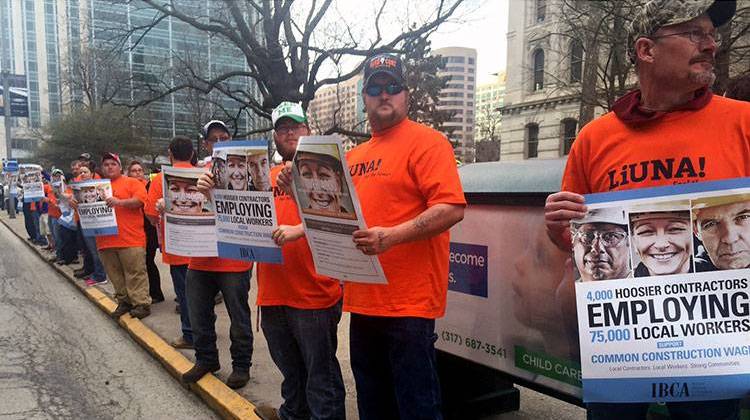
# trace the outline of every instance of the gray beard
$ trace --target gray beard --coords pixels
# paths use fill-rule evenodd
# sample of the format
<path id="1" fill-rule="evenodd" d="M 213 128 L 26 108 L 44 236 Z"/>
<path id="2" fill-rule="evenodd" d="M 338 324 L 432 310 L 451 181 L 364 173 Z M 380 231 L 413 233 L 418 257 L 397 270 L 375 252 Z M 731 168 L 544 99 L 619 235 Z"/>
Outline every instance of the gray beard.
<path id="1" fill-rule="evenodd" d="M 710 70 L 708 71 L 696 72 L 690 73 L 689 77 L 691 82 L 705 86 L 712 86 L 716 78 L 714 71 Z"/>

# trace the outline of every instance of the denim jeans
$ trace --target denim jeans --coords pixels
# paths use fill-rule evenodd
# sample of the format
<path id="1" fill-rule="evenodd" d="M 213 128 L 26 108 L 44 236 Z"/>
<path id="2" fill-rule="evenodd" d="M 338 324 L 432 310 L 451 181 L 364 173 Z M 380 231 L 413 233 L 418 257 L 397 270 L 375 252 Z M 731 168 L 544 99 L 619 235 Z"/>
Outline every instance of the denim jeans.
<path id="1" fill-rule="evenodd" d="M 155 258 L 156 251 L 159 247 L 156 230 L 144 216 L 144 230 L 146 234 L 147 241 L 146 246 L 146 266 L 149 282 L 149 293 L 152 299 L 158 301 L 164 301 L 164 296 L 161 287 L 161 277 L 157 266 L 154 260 Z"/>
<path id="2" fill-rule="evenodd" d="M 361 420 L 395 419 L 405 420 L 416 419 L 442 419 L 440 386 L 437 371 L 434 344 L 437 339 L 434 319 L 410 317 L 384 317 L 368 316 L 352 313 L 350 325 L 350 351 L 351 363 L 356 385 L 358 410 Z"/>
<path id="3" fill-rule="evenodd" d="M 77 248 L 81 251 L 83 258 L 83 264 L 82 269 L 86 273 L 93 273 L 95 269 L 93 257 L 86 242 L 86 238 L 83 234 L 83 230 L 79 221 L 77 225 Z"/>
<path id="4" fill-rule="evenodd" d="M 93 264 L 93 271 L 91 277 L 96 281 L 102 281 L 106 279 L 106 275 L 105 270 L 100 259 L 98 250 L 97 249 L 96 240 L 94 236 L 83 236 L 84 243 L 91 257 Z"/>
<path id="5" fill-rule="evenodd" d="M 59 252 L 59 246 L 60 242 L 58 226 L 58 219 L 50 216 L 48 218 L 48 225 L 49 231 L 55 245 L 55 251 L 57 259 L 61 255 Z"/>
<path id="6" fill-rule="evenodd" d="M 345 390 L 339 363 L 336 356 L 337 344 L 337 330 L 342 312 L 342 305 L 340 301 L 332 307 L 323 309 L 298 309 L 287 306 L 261 306 L 261 325 L 266 338 L 272 359 L 283 375 L 281 394 L 284 401 L 279 410 L 281 418 L 293 420 L 322 419 L 344 419 L 346 415 L 345 410 Z"/>
<path id="7" fill-rule="evenodd" d="M 186 289 L 190 320 L 193 331 L 193 343 L 195 350 L 197 364 L 208 366 L 219 366 L 219 355 L 216 344 L 214 299 L 219 290 L 222 294 L 230 319 L 230 352 L 234 369 L 244 371 L 250 370 L 253 348 L 253 336 L 250 311 L 248 304 L 248 295 L 250 287 L 250 278 L 249 271 L 236 273 L 226 272 L 211 272 L 188 269 Z"/>
<path id="8" fill-rule="evenodd" d="M 666 404 L 672 420 L 701 420 L 705 419 L 720 420 L 740 420 L 740 400 L 716 400 L 714 401 L 699 401 L 668 403 Z M 587 407 L 587 420 L 645 420 L 649 405 L 636 403 L 589 403 Z"/>
<path id="9" fill-rule="evenodd" d="M 57 227 L 59 238 L 59 242 L 57 246 L 60 253 L 58 257 L 66 263 L 71 263 L 77 256 L 77 249 L 76 241 L 77 231 L 65 227 L 58 223 Z"/>
<path id="10" fill-rule="evenodd" d="M 184 341 L 193 344 L 193 335 L 189 315 L 189 309 L 186 294 L 186 278 L 188 269 L 188 265 L 170 265 L 170 272 L 174 289 L 180 310 L 181 329 Z"/>
<path id="11" fill-rule="evenodd" d="M 39 228 L 39 224 L 40 214 L 38 211 L 31 211 L 31 203 L 24 202 L 22 207 L 24 218 L 24 223 L 26 231 L 28 236 L 32 242 L 41 242 L 41 236 Z"/>

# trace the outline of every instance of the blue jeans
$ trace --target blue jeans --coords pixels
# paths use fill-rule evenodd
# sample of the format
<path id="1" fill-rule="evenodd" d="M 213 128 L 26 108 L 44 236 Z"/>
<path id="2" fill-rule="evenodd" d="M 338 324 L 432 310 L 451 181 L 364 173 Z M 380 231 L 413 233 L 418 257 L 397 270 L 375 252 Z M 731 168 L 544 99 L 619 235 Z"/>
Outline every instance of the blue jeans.
<path id="1" fill-rule="evenodd" d="M 95 236 L 83 236 L 84 243 L 92 259 L 93 265 L 92 279 L 98 282 L 102 281 L 106 279 L 106 273 L 99 256 L 97 248 Z"/>
<path id="2" fill-rule="evenodd" d="M 83 230 L 79 221 L 77 224 L 77 248 L 81 251 L 83 258 L 83 264 L 82 269 L 86 273 L 93 273 L 95 269 L 94 264 L 93 257 L 86 242 L 85 236 L 83 234 Z"/>
<path id="3" fill-rule="evenodd" d="M 39 228 L 40 218 L 40 213 L 37 211 L 31 211 L 31 202 L 24 202 L 22 207 L 24 218 L 24 223 L 26 231 L 28 236 L 32 242 L 38 243 L 42 241 L 40 232 Z"/>
<path id="4" fill-rule="evenodd" d="M 342 313 L 342 305 L 340 301 L 332 307 L 323 309 L 298 309 L 286 306 L 261 306 L 261 325 L 268 344 L 270 355 L 284 377 L 281 388 L 281 394 L 284 401 L 280 408 L 280 417 L 284 419 L 297 420 L 344 419 L 346 415 L 345 410 L 345 390 L 339 363 L 336 356 L 337 344 L 337 329 Z"/>
<path id="5" fill-rule="evenodd" d="M 358 410 L 361 420 L 393 419 L 407 420 L 414 419 L 442 420 L 440 386 L 437 372 L 434 344 L 437 339 L 434 319 L 410 317 L 381 317 L 360 315 L 352 313 L 350 325 L 350 351 L 351 363 L 356 385 Z"/>
<path id="6" fill-rule="evenodd" d="M 720 420 L 740 420 L 740 400 L 716 400 L 714 401 L 699 401 L 666 403 L 671 420 L 701 420 L 705 419 Z M 631 403 L 589 403 L 587 407 L 587 420 L 638 420 L 645 419 L 649 404 Z"/>
<path id="7" fill-rule="evenodd" d="M 61 254 L 59 250 L 60 242 L 58 226 L 58 219 L 50 216 L 48 218 L 48 226 L 51 237 L 52 236 L 55 246 L 55 253 L 57 258 L 60 258 Z"/>
<path id="8" fill-rule="evenodd" d="M 170 272 L 174 289 L 180 310 L 181 329 L 184 341 L 193 344 L 193 334 L 190 322 L 189 311 L 186 294 L 186 281 L 188 266 L 186 265 L 170 265 Z"/>
<path id="9" fill-rule="evenodd" d="M 214 299 L 219 290 L 222 294 L 230 319 L 230 352 L 234 369 L 242 371 L 248 371 L 251 365 L 253 346 L 253 336 L 250 311 L 248 304 L 248 295 L 250 287 L 250 280 L 249 271 L 236 273 L 226 272 L 211 272 L 188 269 L 186 290 L 190 321 L 193 331 L 193 343 L 195 350 L 197 364 L 207 366 L 219 366 L 219 355 L 216 344 Z"/>
<path id="10" fill-rule="evenodd" d="M 60 239 L 58 246 L 58 250 L 61 252 L 59 258 L 62 259 L 67 265 L 77 258 L 77 249 L 76 241 L 77 231 L 70 229 L 58 224 L 57 228 Z"/>

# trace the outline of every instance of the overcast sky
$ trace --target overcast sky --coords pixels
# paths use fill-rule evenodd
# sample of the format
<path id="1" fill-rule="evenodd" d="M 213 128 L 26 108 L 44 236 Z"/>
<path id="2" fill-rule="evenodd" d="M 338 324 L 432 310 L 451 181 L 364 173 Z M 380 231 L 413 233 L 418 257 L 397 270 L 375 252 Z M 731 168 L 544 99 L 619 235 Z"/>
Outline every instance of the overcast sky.
<path id="1" fill-rule="evenodd" d="M 477 73 L 479 83 L 491 82 L 495 79 L 491 74 L 504 70 L 506 65 L 507 47 L 506 36 L 508 24 L 509 0 L 467 0 L 468 12 L 462 24 L 447 24 L 434 34 L 432 40 L 433 49 L 452 46 L 475 48 L 478 54 Z"/>
<path id="2" fill-rule="evenodd" d="M 506 38 L 509 8 L 509 2 L 519 2 L 523 0 L 464 0 L 449 22 L 443 24 L 436 33 L 432 34 L 432 48 L 453 47 L 468 47 L 477 49 L 477 76 L 479 83 L 495 81 L 491 73 L 505 70 L 506 54 Z M 371 2 L 356 0 L 335 0 L 316 31 L 313 35 L 311 43 L 318 46 L 326 46 L 333 40 L 346 40 L 350 38 L 361 40 L 366 46 L 367 40 L 375 37 L 374 17 L 383 1 L 386 1 L 386 7 L 380 20 L 382 41 L 392 39 L 406 27 L 413 23 L 429 21 L 435 15 L 437 0 L 382 0 Z M 312 0 L 300 0 L 293 8 L 293 13 L 298 16 L 298 20 L 302 22 L 309 11 Z M 349 71 L 357 60 L 350 58 L 341 63 L 341 72 Z M 335 73 L 336 69 L 331 66 L 325 73 Z"/>

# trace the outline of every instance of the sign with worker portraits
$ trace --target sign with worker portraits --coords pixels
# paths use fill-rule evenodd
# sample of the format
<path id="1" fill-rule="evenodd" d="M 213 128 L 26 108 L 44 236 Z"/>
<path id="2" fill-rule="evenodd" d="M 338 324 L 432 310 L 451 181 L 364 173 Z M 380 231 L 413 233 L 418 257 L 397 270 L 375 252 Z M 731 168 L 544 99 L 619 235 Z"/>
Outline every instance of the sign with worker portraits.
<path id="1" fill-rule="evenodd" d="M 275 244 L 272 235 L 277 226 L 277 220 L 273 194 L 270 178 L 270 163 L 267 140 L 241 140 L 214 144 L 211 166 L 215 186 L 212 190 L 212 200 L 215 207 L 218 255 L 224 258 L 272 263 L 282 263 L 281 248 Z"/>
<path id="2" fill-rule="evenodd" d="M 383 284 L 387 282 L 381 265 L 377 257 L 367 255 L 358 249 L 352 239 L 352 235 L 356 230 L 367 229 L 349 171 L 345 170 L 347 166 L 340 136 L 309 136 L 300 138 L 292 164 L 293 191 L 317 273 L 345 281 Z"/>
<path id="3" fill-rule="evenodd" d="M 82 181 L 72 183 L 71 186 L 77 205 L 77 213 L 78 213 L 83 235 L 88 236 L 116 235 L 118 232 L 118 228 L 114 209 L 106 204 L 106 200 L 112 196 L 112 187 L 109 179 L 94 179 L 90 180 Z"/>
<path id="4" fill-rule="evenodd" d="M 14 197 L 17 193 L 17 186 L 19 179 L 19 163 L 15 160 L 9 160 L 3 162 L 3 170 L 4 180 L 5 184 L 9 186 L 9 193 Z"/>
<path id="5" fill-rule="evenodd" d="M 42 172 L 42 168 L 40 165 L 32 164 L 21 164 L 19 167 L 19 174 L 21 183 L 24 193 L 24 202 L 29 203 L 27 202 L 40 201 L 45 197 L 44 190 Z"/>
<path id="6" fill-rule="evenodd" d="M 215 214 L 208 198 L 197 188 L 197 182 L 200 176 L 206 172 L 203 168 L 177 168 L 169 166 L 162 166 L 163 179 L 164 219 L 164 237 L 163 242 L 165 252 L 175 255 L 190 257 L 214 257 L 218 255 L 217 250 Z"/>
<path id="7" fill-rule="evenodd" d="M 588 212 L 584 218 L 571 221 L 572 242 L 584 402 L 668 402 L 713 400 L 745 397 L 750 381 L 750 246 L 750 180 L 745 178 L 586 195 Z"/>

